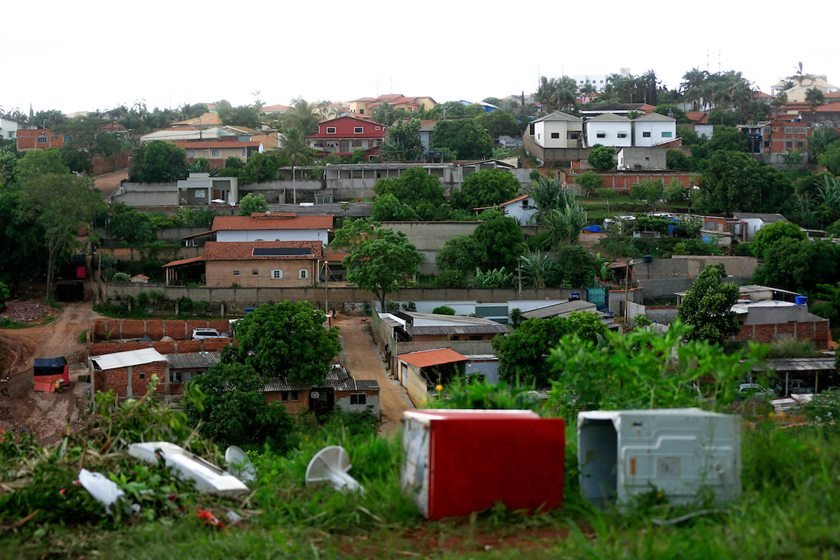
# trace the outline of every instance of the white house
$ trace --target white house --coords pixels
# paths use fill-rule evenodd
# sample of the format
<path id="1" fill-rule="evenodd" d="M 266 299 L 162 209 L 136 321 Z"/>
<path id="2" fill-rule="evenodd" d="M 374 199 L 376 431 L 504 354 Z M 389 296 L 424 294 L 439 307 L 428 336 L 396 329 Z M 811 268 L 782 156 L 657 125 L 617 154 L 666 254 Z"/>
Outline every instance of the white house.
<path id="1" fill-rule="evenodd" d="M 520 225 L 527 225 L 531 223 L 533 218 L 537 211 L 536 203 L 532 196 L 527 194 L 523 194 L 505 202 L 500 203 L 494 207 L 500 209 L 506 217 L 510 217 L 516 219 Z M 488 208 L 479 208 L 475 210 L 484 210 Z"/>
<path id="2" fill-rule="evenodd" d="M 581 146 L 581 139 L 583 132 L 583 122 L 581 118 L 558 111 L 531 122 L 529 128 L 529 133 L 534 139 L 538 145 L 544 148 L 577 148 Z"/>
<path id="3" fill-rule="evenodd" d="M 631 147 L 633 142 L 632 131 L 633 121 L 625 116 L 609 113 L 605 113 L 585 121 L 586 135 L 586 145 L 590 147 L 598 144 L 610 147 Z"/>
<path id="4" fill-rule="evenodd" d="M 299 215 L 291 213 L 268 212 L 263 214 L 253 214 L 249 216 L 218 216 L 214 218 L 212 229 L 216 236 L 217 242 L 269 241 L 319 241 L 324 245 L 328 245 L 328 236 L 333 226 L 333 215 Z"/>
<path id="5" fill-rule="evenodd" d="M 785 222 L 788 220 L 781 214 L 764 213 L 747 213 L 739 212 L 732 215 L 737 219 L 746 223 L 746 240 L 751 241 L 755 238 L 755 234 L 763 227 L 772 223 Z"/>
<path id="6" fill-rule="evenodd" d="M 18 129 L 23 127 L 21 124 L 14 120 L 4 117 L 0 116 L 0 138 L 7 140 L 16 138 L 16 134 Z"/>
<path id="7" fill-rule="evenodd" d="M 672 141 L 676 138 L 676 119 L 654 112 L 637 117 L 632 121 L 633 131 L 633 147 L 651 147 Z"/>

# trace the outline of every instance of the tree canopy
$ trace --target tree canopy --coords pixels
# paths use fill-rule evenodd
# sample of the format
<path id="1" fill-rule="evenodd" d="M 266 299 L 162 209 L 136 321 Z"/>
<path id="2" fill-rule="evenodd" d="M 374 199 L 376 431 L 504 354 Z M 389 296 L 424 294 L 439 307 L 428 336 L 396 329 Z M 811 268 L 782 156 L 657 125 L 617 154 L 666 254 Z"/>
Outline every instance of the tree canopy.
<path id="1" fill-rule="evenodd" d="M 374 206 L 374 214 L 377 220 L 428 220 L 445 219 L 449 217 L 450 210 L 445 200 L 443 188 L 438 180 L 423 169 L 413 168 L 403 171 L 398 178 L 381 179 L 375 184 L 374 191 L 377 197 Z"/>
<path id="2" fill-rule="evenodd" d="M 432 149 L 450 149 L 457 159 L 467 160 L 474 159 L 485 159 L 491 156 L 493 149 L 493 142 L 486 129 L 476 120 L 472 118 L 461 118 L 463 119 L 442 120 L 437 123 L 432 133 L 431 144 Z"/>
<path id="3" fill-rule="evenodd" d="M 389 126 L 385 140 L 380 150 L 383 160 L 388 161 L 414 161 L 418 160 L 423 156 L 424 148 L 421 140 L 420 129 L 420 122 L 417 118 L 406 121 L 397 122 Z"/>
<path id="4" fill-rule="evenodd" d="M 450 198 L 454 207 L 469 210 L 482 207 L 490 207 L 514 198 L 520 187 L 519 182 L 513 174 L 508 171 L 500 169 L 485 169 L 472 174 L 464 179 L 459 189 L 453 192 Z"/>
<path id="5" fill-rule="evenodd" d="M 686 294 L 678 309 L 678 319 L 693 328 L 685 337 L 689 340 L 705 340 L 711 343 L 721 344 L 729 337 L 739 332 L 740 325 L 736 315 L 731 308 L 738 301 L 739 287 L 731 282 L 725 282 L 726 274 L 724 266 L 719 264 L 705 266 Z"/>
<path id="6" fill-rule="evenodd" d="M 260 213 L 268 211 L 269 207 L 265 197 L 261 194 L 247 193 L 239 202 L 239 214 L 245 216 L 249 216 L 254 213 Z"/>
<path id="7" fill-rule="evenodd" d="M 613 170 L 616 168 L 616 159 L 615 150 L 610 147 L 597 144 L 589 151 L 588 162 L 595 169 L 603 172 Z"/>
<path id="8" fill-rule="evenodd" d="M 236 344 L 227 347 L 231 350 L 222 357 L 225 363 L 240 363 L 252 368 L 265 378 L 281 378 L 293 383 L 318 384 L 323 382 L 331 364 L 340 349 L 338 334 L 335 328 L 325 328 L 326 315 L 307 301 L 284 301 L 277 303 L 260 305 L 236 324 Z"/>
<path id="9" fill-rule="evenodd" d="M 768 165 L 757 161 L 744 152 L 720 151 L 712 154 L 708 160 L 703 173 L 701 182 L 702 196 L 701 206 L 705 212 L 730 214 L 737 211 L 748 212 L 783 212 L 788 206 L 792 193 L 792 185 L 786 177 Z"/>
<path id="10" fill-rule="evenodd" d="M 337 237 L 339 245 L 348 246 L 348 254 L 344 260 L 348 281 L 354 283 L 360 288 L 374 293 L 380 303 L 381 309 L 384 310 L 386 296 L 412 284 L 423 258 L 403 233 L 394 231 L 362 220 L 356 220 L 357 224 L 350 225 L 347 233 Z"/>
<path id="11" fill-rule="evenodd" d="M 605 336 L 607 330 L 597 313 L 577 312 L 566 318 L 556 317 L 545 319 L 529 319 L 524 321 L 512 332 L 505 335 L 497 335 L 492 341 L 492 345 L 499 358 L 499 371 L 500 379 L 510 384 L 526 384 L 541 388 L 549 386 L 550 382 L 554 377 L 546 357 L 564 336 L 575 333 L 583 339 L 596 344 Z"/>
<path id="12" fill-rule="evenodd" d="M 169 142 L 159 141 L 153 141 L 147 143 L 139 144 L 133 151 L 130 173 L 130 179 L 135 182 L 146 183 L 169 183 L 188 178 L 188 168 L 186 160 L 186 151 Z"/>

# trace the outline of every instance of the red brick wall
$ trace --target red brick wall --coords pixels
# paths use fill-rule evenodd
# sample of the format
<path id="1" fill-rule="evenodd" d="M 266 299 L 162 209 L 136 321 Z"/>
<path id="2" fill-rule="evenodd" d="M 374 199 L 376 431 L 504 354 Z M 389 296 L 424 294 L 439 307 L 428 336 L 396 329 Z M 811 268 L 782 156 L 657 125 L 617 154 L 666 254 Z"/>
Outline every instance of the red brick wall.
<path id="1" fill-rule="evenodd" d="M 93 329 L 95 340 L 103 340 L 129 338 L 140 338 L 147 336 L 157 341 L 164 336 L 168 336 L 177 340 L 188 340 L 191 336 L 194 328 L 214 328 L 221 333 L 229 333 L 230 323 L 226 319 L 203 320 L 173 320 L 151 319 L 144 320 L 122 319 L 96 319 Z"/>
<path id="2" fill-rule="evenodd" d="M 693 174 L 682 173 L 654 174 L 632 173 L 599 173 L 602 179 L 601 188 L 608 188 L 620 192 L 629 193 L 634 185 L 645 179 L 659 180 L 663 180 L 666 186 L 675 178 L 686 188 L 690 187 L 696 183 L 698 178 Z M 575 180 L 575 175 L 567 175 L 567 182 L 574 184 Z"/>
<path id="3" fill-rule="evenodd" d="M 779 340 L 794 338 L 804 340 L 812 340 L 819 350 L 828 349 L 830 338 L 829 324 L 828 320 L 809 322 L 793 322 L 787 323 L 750 325 L 746 324 L 742 325 L 741 330 L 734 338 L 738 340 L 752 340 L 764 343 L 769 343 Z"/>
<path id="4" fill-rule="evenodd" d="M 268 392 L 265 393 L 265 400 L 269 403 L 279 403 L 284 405 L 290 414 L 295 414 L 309 410 L 309 390 L 299 390 L 299 400 L 295 401 L 282 401 L 282 392 L 278 391 Z"/>
<path id="5" fill-rule="evenodd" d="M 146 394 L 147 385 L 153 374 L 158 376 L 158 384 L 156 388 L 156 393 L 163 394 L 165 390 L 165 377 L 168 362 L 160 361 L 135 366 L 102 371 L 95 371 L 95 387 L 97 391 L 113 390 L 118 397 L 128 397 L 128 383 L 129 369 L 131 369 L 132 397 L 139 397 Z"/>
<path id="6" fill-rule="evenodd" d="M 129 166 L 129 158 L 130 152 L 128 151 L 105 157 L 99 156 L 92 157 L 92 161 L 93 175 L 101 175 L 125 168 Z"/>
<path id="7" fill-rule="evenodd" d="M 162 354 L 206 352 L 218 352 L 231 343 L 231 339 L 207 339 L 203 340 L 177 340 L 168 342 L 156 341 L 129 341 L 95 342 L 91 344 L 89 355 L 96 356 L 111 353 L 129 351 L 147 348 L 153 348 Z"/>

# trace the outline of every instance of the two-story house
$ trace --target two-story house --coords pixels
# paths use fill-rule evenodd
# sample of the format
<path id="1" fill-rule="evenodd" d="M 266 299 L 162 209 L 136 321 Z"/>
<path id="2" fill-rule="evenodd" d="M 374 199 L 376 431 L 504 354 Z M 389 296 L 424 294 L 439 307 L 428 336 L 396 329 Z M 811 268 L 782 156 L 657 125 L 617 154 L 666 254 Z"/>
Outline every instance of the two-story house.
<path id="1" fill-rule="evenodd" d="M 586 145 L 590 147 L 598 144 L 610 147 L 631 147 L 633 140 L 632 129 L 633 121 L 622 115 L 611 113 L 604 113 L 585 121 L 586 135 Z"/>
<path id="2" fill-rule="evenodd" d="M 318 131 L 307 136 L 307 140 L 310 147 L 317 151 L 320 156 L 350 156 L 359 149 L 363 151 L 365 159 L 373 161 L 379 154 L 379 150 L 386 136 L 387 127 L 379 123 L 350 116 L 344 116 L 318 123 Z"/>
<path id="3" fill-rule="evenodd" d="M 651 147 L 670 142 L 676 139 L 676 119 L 657 113 L 653 112 L 638 117 L 632 120 L 633 130 L 633 147 Z"/>
<path id="4" fill-rule="evenodd" d="M 583 119 L 560 111 L 556 111 L 544 117 L 532 121 L 529 126 L 529 133 L 541 148 L 581 148 L 583 132 Z"/>

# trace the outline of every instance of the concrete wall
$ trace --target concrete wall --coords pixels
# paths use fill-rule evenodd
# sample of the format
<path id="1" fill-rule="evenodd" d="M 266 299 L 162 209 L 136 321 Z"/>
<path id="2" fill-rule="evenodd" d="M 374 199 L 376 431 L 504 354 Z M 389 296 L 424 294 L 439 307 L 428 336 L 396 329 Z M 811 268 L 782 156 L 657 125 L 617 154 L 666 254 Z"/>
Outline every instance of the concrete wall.
<path id="1" fill-rule="evenodd" d="M 757 259 L 753 257 L 739 256 L 674 256 L 670 258 L 654 258 L 650 263 L 638 262 L 633 266 L 634 279 L 641 282 L 650 279 L 679 278 L 697 278 L 704 267 L 714 264 L 723 264 L 726 269 L 727 274 L 736 277 L 751 277 L 754 273 L 757 266 Z"/>
<path id="2" fill-rule="evenodd" d="M 357 391 L 335 391 L 335 406 L 346 412 L 369 412 L 377 418 L 380 418 L 380 404 L 379 391 L 363 390 Z M 357 405 L 351 404 L 351 394 L 364 394 L 366 397 L 366 404 L 362 405 Z"/>
<path id="3" fill-rule="evenodd" d="M 129 247 L 103 247 L 97 248 L 97 252 L 103 255 L 112 255 L 116 260 L 125 261 L 141 261 L 153 251 Z M 199 256 L 203 253 L 203 247 L 164 247 L 160 248 L 154 248 L 153 253 L 157 259 L 168 261 Z M 96 266 L 98 262 L 94 259 L 92 266 Z"/>
<path id="4" fill-rule="evenodd" d="M 586 145 L 592 147 L 598 144 L 610 147 L 628 147 L 632 146 L 632 123 L 630 120 L 617 122 L 609 121 L 590 121 L 585 122 L 586 136 Z M 604 137 L 598 137 L 599 133 L 603 133 Z M 624 134 L 624 137 L 619 137 L 619 133 Z"/>
<path id="5" fill-rule="evenodd" d="M 329 286 L 328 293 L 324 286 L 314 288 L 233 288 L 176 287 L 159 284 L 102 283 L 104 300 L 130 296 L 135 298 L 143 292 L 153 292 L 161 293 L 169 299 L 177 299 L 187 297 L 193 300 L 215 303 L 224 303 L 227 312 L 238 314 L 246 307 L 262 303 L 270 303 L 286 300 L 295 301 L 304 300 L 311 301 L 316 307 L 323 308 L 323 303 L 326 295 L 330 307 L 346 304 L 358 304 L 375 300 L 375 296 L 371 293 L 357 288 Z M 519 294 L 516 289 L 452 289 L 416 288 L 402 290 L 397 293 L 388 295 L 390 299 L 398 298 L 405 301 L 422 301 L 426 300 L 445 301 L 449 300 L 460 301 L 499 302 L 518 300 L 551 300 L 564 299 L 570 290 L 554 289 L 525 289 Z"/>
<path id="6" fill-rule="evenodd" d="M 542 163 L 547 165 L 554 163 L 564 164 L 568 165 L 573 161 L 588 159 L 590 148 L 545 148 L 539 145 L 534 138 L 526 131 L 523 135 L 523 146 L 526 152 L 536 158 Z"/>
<path id="7" fill-rule="evenodd" d="M 111 197 L 111 201 L 120 203 L 135 207 L 178 206 L 178 192 L 175 183 L 152 184 L 138 183 L 129 183 L 127 182 L 120 185 Z"/>
<path id="8" fill-rule="evenodd" d="M 423 257 L 420 267 L 420 274 L 437 274 L 436 254 L 442 249 L 446 242 L 457 236 L 471 235 L 480 224 L 480 222 L 383 222 L 383 227 L 405 234 L 410 242 L 416 247 Z"/>

